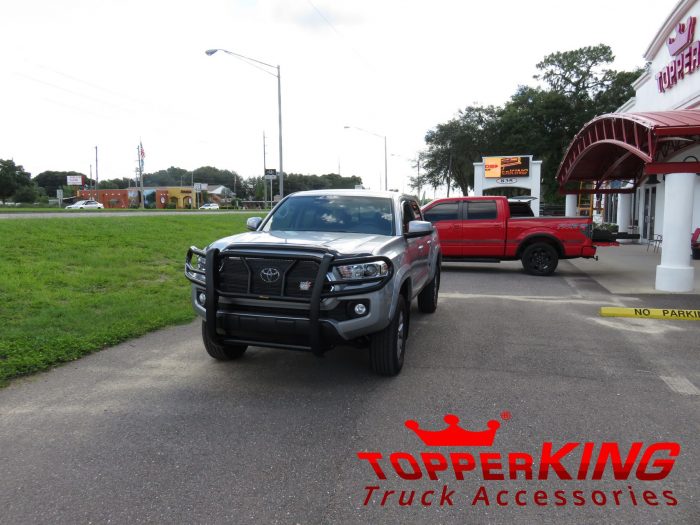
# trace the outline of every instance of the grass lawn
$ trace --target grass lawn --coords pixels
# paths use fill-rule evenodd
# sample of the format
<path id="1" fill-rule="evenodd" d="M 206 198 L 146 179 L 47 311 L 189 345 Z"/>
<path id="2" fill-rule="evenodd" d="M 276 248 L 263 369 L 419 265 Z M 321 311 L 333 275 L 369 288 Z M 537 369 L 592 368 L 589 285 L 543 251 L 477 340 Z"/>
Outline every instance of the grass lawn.
<path id="1" fill-rule="evenodd" d="M 180 216 L 89 217 L 73 221 L 50 219 L 20 219 L 0 221 L 0 245 L 4 251 L 0 266 L 0 386 L 13 377 L 46 369 L 58 363 L 74 360 L 85 354 L 165 326 L 190 321 L 195 317 L 189 302 L 189 283 L 183 275 L 185 254 L 190 244 L 202 248 L 215 239 L 245 230 L 245 220 L 253 214 L 184 214 Z"/>

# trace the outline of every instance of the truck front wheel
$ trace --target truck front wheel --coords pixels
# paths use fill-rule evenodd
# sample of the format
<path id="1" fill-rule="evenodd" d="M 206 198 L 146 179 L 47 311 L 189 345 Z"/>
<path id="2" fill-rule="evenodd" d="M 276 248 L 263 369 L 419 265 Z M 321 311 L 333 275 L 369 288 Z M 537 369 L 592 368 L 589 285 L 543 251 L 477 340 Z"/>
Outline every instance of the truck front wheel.
<path id="1" fill-rule="evenodd" d="M 212 358 L 223 361 L 226 361 L 240 358 L 245 352 L 247 348 L 247 345 L 238 344 L 234 345 L 222 345 L 215 342 L 210 338 L 207 329 L 206 322 L 202 320 L 202 337 L 205 348 L 207 352 Z"/>
<path id="2" fill-rule="evenodd" d="M 375 373 L 385 376 L 394 376 L 398 374 L 403 366 L 408 328 L 407 310 L 406 301 L 403 296 L 399 296 L 399 300 L 392 320 L 386 328 L 372 335 L 370 341 L 370 359 L 372 368 Z"/>
<path id="3" fill-rule="evenodd" d="M 550 244 L 543 242 L 537 242 L 527 247 L 524 251 L 521 258 L 522 264 L 526 272 L 533 275 L 542 276 L 547 276 L 552 274 L 555 270 L 558 264 L 558 254 L 555 248 Z"/>

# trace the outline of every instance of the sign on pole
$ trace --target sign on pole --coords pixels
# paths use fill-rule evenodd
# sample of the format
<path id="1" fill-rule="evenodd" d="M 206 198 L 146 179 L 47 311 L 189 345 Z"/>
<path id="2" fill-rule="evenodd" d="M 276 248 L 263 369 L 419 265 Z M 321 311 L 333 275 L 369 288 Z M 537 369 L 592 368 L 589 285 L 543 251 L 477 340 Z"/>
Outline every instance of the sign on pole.
<path id="1" fill-rule="evenodd" d="M 67 183 L 65 183 L 69 186 L 82 186 L 83 184 L 83 176 L 67 176 Z"/>
<path id="2" fill-rule="evenodd" d="M 485 177 L 488 178 L 515 177 L 525 177 L 529 176 L 530 166 L 529 162 L 530 158 L 527 156 L 517 157 L 488 157 L 484 158 Z"/>

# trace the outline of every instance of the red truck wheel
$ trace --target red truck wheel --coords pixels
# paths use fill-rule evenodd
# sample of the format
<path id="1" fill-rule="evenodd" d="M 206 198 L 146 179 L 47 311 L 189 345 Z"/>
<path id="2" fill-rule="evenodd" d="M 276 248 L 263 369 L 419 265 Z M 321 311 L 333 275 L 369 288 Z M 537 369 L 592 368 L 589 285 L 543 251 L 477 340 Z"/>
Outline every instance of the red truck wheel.
<path id="1" fill-rule="evenodd" d="M 555 270 L 558 264 L 558 254 L 555 248 L 548 243 L 538 242 L 527 247 L 524 251 L 521 258 L 522 264 L 526 272 L 533 275 L 542 276 L 547 276 L 552 274 Z"/>

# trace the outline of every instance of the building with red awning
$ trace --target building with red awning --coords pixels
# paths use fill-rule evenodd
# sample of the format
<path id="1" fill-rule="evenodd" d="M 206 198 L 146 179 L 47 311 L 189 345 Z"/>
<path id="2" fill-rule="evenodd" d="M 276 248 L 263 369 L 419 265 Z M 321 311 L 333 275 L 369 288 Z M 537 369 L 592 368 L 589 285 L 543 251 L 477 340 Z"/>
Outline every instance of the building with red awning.
<path id="1" fill-rule="evenodd" d="M 700 29 L 697 25 L 700 9 L 699 0 L 681 0 L 663 23 L 644 55 L 647 62 L 645 72 L 634 82 L 635 96 L 615 112 L 599 116 L 587 123 L 577 134 L 569 146 L 557 172 L 560 192 L 567 195 L 567 215 L 576 214 L 578 196 L 585 192 L 594 195 L 615 195 L 611 203 L 616 209 L 616 221 L 620 232 L 638 232 L 643 241 L 662 244 L 661 260 L 656 272 L 655 289 L 672 292 L 692 292 L 694 284 L 694 269 L 691 263 L 690 237 L 693 231 L 700 226 L 700 95 Z"/>

